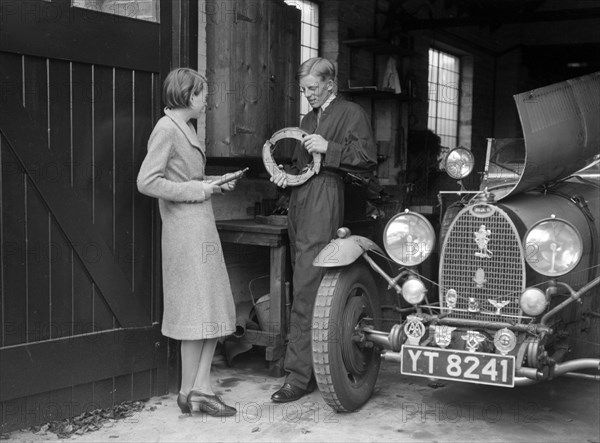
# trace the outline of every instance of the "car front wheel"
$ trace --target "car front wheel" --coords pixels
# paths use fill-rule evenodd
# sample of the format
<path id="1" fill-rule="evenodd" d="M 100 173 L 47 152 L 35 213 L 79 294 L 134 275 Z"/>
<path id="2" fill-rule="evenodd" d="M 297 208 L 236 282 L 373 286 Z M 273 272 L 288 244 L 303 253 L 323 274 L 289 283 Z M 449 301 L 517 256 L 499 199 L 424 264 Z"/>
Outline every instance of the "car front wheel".
<path id="1" fill-rule="evenodd" d="M 380 354 L 373 344 L 362 340 L 359 325 L 366 321 L 372 324 L 374 319 L 380 319 L 380 310 L 377 301 L 377 288 L 371 270 L 363 262 L 356 262 L 347 267 L 328 269 L 319 287 L 313 314 L 313 341 L 312 345 L 313 365 L 316 380 L 324 400 L 336 411 L 354 411 L 365 403 L 370 397 L 375 386 L 380 365 Z"/>

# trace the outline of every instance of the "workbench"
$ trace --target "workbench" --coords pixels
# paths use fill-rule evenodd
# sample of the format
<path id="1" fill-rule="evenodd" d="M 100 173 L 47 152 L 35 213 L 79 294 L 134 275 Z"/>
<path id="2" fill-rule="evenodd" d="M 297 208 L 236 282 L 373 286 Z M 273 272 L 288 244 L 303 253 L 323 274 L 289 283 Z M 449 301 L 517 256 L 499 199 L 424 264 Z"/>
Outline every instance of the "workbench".
<path id="1" fill-rule="evenodd" d="M 217 221 L 217 228 L 222 242 L 270 247 L 270 299 L 269 320 L 267 330 L 247 330 L 243 337 L 230 339 L 265 347 L 265 357 L 273 373 L 279 376 L 283 375 L 283 362 L 286 346 L 285 342 L 289 327 L 286 318 L 286 278 L 289 272 L 287 251 L 289 243 L 287 231 L 287 226 L 262 223 L 258 223 L 253 219 L 245 219 L 241 220 L 227 220 Z"/>

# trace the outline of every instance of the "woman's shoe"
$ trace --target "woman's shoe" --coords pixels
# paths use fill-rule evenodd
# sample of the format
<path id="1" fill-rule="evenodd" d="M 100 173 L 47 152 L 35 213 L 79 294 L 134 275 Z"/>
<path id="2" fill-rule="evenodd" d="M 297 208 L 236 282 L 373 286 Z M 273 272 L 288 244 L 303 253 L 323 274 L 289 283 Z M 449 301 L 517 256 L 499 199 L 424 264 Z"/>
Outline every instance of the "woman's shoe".
<path id="1" fill-rule="evenodd" d="M 213 416 L 218 417 L 233 416 L 238 412 L 234 407 L 227 405 L 216 395 L 208 395 L 198 391 L 191 391 L 187 398 L 187 403 L 192 411 L 192 403 L 195 402 L 199 403 L 199 410 Z"/>
<path id="2" fill-rule="evenodd" d="M 179 393 L 177 399 L 177 405 L 178 405 L 180 409 L 182 414 L 190 414 L 191 416 L 191 408 L 189 403 L 188 402 L 189 395 L 187 396 L 181 393 Z"/>

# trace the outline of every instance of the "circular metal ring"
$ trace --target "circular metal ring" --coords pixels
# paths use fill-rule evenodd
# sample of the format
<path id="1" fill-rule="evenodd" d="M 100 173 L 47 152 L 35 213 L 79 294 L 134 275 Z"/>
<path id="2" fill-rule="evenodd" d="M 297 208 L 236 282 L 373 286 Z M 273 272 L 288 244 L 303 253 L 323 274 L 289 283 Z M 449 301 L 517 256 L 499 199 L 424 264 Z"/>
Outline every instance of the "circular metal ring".
<path id="1" fill-rule="evenodd" d="M 272 147 L 280 140 L 287 138 L 291 138 L 302 141 L 305 136 L 310 135 L 302 129 L 295 127 L 288 127 L 275 132 L 269 140 L 267 140 L 263 146 L 262 155 L 263 162 L 268 173 L 276 179 L 281 176 L 286 176 L 288 186 L 297 186 L 303 184 L 312 176 L 319 173 L 321 164 L 321 154 L 315 152 L 312 154 L 313 158 L 313 162 L 306 167 L 299 175 L 288 174 L 277 165 L 272 156 Z"/>

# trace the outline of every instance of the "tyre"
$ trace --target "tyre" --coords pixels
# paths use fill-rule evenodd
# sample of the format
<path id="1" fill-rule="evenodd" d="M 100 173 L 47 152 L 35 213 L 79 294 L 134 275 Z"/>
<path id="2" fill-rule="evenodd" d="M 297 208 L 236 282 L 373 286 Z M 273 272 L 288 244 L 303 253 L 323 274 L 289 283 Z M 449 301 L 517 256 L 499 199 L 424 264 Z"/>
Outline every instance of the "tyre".
<path id="1" fill-rule="evenodd" d="M 371 270 L 363 262 L 356 262 L 347 267 L 329 269 L 324 276 L 317 294 L 313 315 L 313 336 L 312 349 L 314 374 L 320 391 L 326 403 L 336 411 L 354 411 L 365 403 L 371 396 L 377 379 L 380 365 L 380 353 L 371 343 L 357 340 L 360 338 L 356 327 L 363 318 L 371 318 L 378 322 L 381 317 L 377 296 L 377 288 Z"/>

